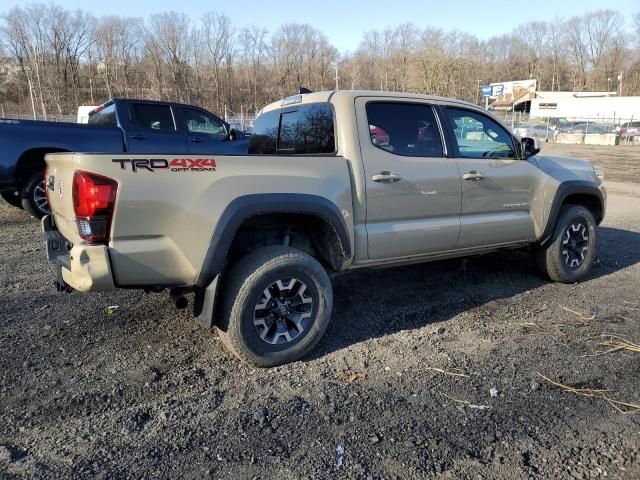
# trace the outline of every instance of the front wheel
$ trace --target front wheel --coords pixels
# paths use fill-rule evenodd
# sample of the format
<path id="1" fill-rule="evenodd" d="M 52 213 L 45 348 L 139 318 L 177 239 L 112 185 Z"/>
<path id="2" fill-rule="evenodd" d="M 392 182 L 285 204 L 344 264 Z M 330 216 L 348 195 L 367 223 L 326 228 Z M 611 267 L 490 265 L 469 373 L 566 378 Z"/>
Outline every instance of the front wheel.
<path id="1" fill-rule="evenodd" d="M 46 196 L 44 181 L 44 171 L 38 171 L 31 176 L 23 186 L 21 192 L 21 199 L 22 207 L 33 216 L 39 219 L 50 213 Z"/>
<path id="2" fill-rule="evenodd" d="M 333 297 L 331 283 L 325 270 L 320 263 L 308 254 L 293 248 L 281 246 L 270 246 L 253 251 L 239 261 L 230 272 L 223 291 L 222 316 L 218 326 L 220 335 L 226 346 L 243 361 L 261 367 L 277 366 L 300 359 L 314 348 L 326 330 L 331 316 Z"/>
<path id="3" fill-rule="evenodd" d="M 547 246 L 534 252 L 534 260 L 538 269 L 553 281 L 565 283 L 574 283 L 584 278 L 590 273 L 596 254 L 597 229 L 595 219 L 589 210 L 582 206 L 576 205 L 566 205 L 561 208 L 552 238 Z"/>

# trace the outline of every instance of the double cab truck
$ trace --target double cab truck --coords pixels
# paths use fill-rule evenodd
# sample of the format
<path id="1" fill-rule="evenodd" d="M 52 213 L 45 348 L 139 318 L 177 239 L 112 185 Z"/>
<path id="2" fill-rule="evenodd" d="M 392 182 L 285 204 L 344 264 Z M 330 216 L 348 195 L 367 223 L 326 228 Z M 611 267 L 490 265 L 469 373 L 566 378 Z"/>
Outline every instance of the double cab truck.
<path id="1" fill-rule="evenodd" d="M 39 219 L 49 212 L 43 185 L 44 159 L 46 154 L 56 152 L 160 153 L 191 154 L 246 153 L 247 143 L 241 140 L 233 141 L 237 134 L 228 124 L 214 114 L 195 106 L 166 102 L 125 99 L 112 99 L 93 110 L 89 115 L 88 124 L 63 123 L 4 119 L 0 121 L 0 143 L 2 150 L 0 157 L 0 194 L 5 201 L 14 206 L 23 208 Z"/>
<path id="2" fill-rule="evenodd" d="M 318 343 L 329 323 L 333 302 L 331 275 L 360 268 L 390 266 L 525 248 L 534 256 L 534 263 L 550 280 L 575 283 L 589 274 L 596 253 L 597 227 L 605 215 L 606 192 L 601 175 L 587 161 L 542 155 L 532 138 L 517 139 L 496 117 L 471 104 L 459 100 L 414 94 L 367 91 L 336 91 L 300 94 L 266 106 L 256 120 L 247 155 L 134 155 L 60 153 L 47 155 L 46 189 L 52 212 L 42 220 L 48 258 L 58 289 L 86 292 L 133 288 L 156 292 L 167 289 L 181 308 L 191 299 L 196 319 L 207 328 L 217 328 L 225 344 L 242 360 L 260 366 L 273 366 L 300 359 Z"/>

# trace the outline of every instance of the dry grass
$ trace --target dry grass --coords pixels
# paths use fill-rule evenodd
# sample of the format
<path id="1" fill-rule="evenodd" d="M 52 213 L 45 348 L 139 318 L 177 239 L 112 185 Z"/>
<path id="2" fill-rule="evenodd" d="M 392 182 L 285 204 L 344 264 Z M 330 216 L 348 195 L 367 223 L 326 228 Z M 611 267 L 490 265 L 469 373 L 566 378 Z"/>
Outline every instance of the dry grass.
<path id="1" fill-rule="evenodd" d="M 459 377 L 468 377 L 470 376 L 464 373 L 463 373 L 458 369 L 454 369 L 458 371 L 447 371 L 439 368 L 431 367 L 422 367 L 421 370 L 431 371 L 439 373 L 450 376 Z"/>
<path id="2" fill-rule="evenodd" d="M 620 336 L 613 334 L 603 334 L 599 337 L 607 339 L 604 341 L 599 343 L 598 345 L 606 348 L 606 350 L 597 352 L 593 355 L 601 355 L 615 352 L 620 351 L 627 351 L 636 353 L 640 353 L 640 345 L 632 342 Z"/>
<path id="3" fill-rule="evenodd" d="M 578 312 L 567 307 L 561 306 L 560 307 L 560 308 L 577 316 L 579 325 L 587 325 L 592 324 L 590 323 L 598 317 L 595 315 L 586 315 L 582 313 Z"/>
<path id="4" fill-rule="evenodd" d="M 602 389 L 596 389 L 576 388 L 565 385 L 554 381 L 539 372 L 535 373 L 546 381 L 568 393 L 571 393 L 582 396 L 602 399 L 609 403 L 614 408 L 622 414 L 635 414 L 640 412 L 640 404 L 619 401 L 611 398 L 607 395 L 608 390 Z"/>

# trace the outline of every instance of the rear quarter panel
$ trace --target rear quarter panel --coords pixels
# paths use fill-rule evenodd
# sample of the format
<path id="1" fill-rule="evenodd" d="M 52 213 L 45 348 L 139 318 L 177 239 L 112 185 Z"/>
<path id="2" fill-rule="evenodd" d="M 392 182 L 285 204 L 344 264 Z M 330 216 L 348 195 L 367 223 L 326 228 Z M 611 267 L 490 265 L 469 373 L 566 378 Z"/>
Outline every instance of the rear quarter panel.
<path id="1" fill-rule="evenodd" d="M 63 183 L 63 196 L 53 193 L 51 201 L 57 226 L 66 237 L 73 241 L 79 241 L 74 221 L 71 194 L 73 171 L 82 170 L 113 178 L 119 183 L 109 245 L 113 272 L 117 286 L 168 285 L 193 285 L 201 268 L 218 219 L 232 200 L 243 195 L 261 193 L 303 193 L 325 197 L 336 205 L 343 216 L 353 241 L 353 216 L 349 170 L 345 158 L 337 156 L 191 156 L 74 154 L 49 156 L 47 162 L 56 177 L 56 186 L 61 179 Z M 121 161 L 152 158 L 170 161 L 187 157 L 215 161 L 215 171 L 174 171 L 170 169 L 132 170 L 129 162 Z"/>

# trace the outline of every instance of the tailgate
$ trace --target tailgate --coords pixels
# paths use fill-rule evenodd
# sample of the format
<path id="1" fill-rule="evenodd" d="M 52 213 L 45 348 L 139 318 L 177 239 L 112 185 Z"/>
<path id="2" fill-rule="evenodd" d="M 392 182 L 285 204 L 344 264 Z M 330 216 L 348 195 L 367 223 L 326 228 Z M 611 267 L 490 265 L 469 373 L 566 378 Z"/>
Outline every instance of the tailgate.
<path id="1" fill-rule="evenodd" d="M 45 176 L 46 190 L 50 208 L 55 220 L 55 225 L 62 235 L 73 243 L 81 242 L 76 226 L 73 205 L 72 189 L 74 173 L 76 169 L 81 169 L 76 165 L 75 158 L 76 154 L 72 153 L 49 153 L 45 158 L 47 167 Z"/>

